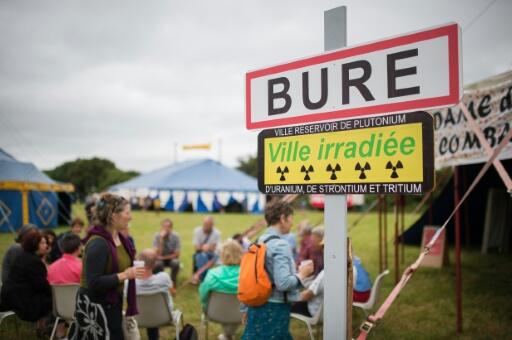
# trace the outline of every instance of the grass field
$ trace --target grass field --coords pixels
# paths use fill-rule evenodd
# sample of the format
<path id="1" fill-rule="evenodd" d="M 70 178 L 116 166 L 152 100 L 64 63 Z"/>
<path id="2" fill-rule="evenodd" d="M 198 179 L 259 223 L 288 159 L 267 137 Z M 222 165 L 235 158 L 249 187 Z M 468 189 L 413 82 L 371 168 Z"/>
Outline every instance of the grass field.
<path id="1" fill-rule="evenodd" d="M 501 339 L 512 338 L 512 257 L 508 255 L 480 255 L 477 250 L 467 250 L 462 253 L 464 329 L 463 335 L 457 338 L 455 333 L 454 270 L 452 265 L 439 270 L 422 268 L 415 274 L 377 328 L 373 330 L 370 339 Z M 204 215 L 188 213 L 172 213 L 134 212 L 131 230 L 138 250 L 151 246 L 153 235 L 159 230 L 159 222 L 166 217 L 171 218 L 182 241 L 182 260 L 184 267 L 180 273 L 178 286 L 186 280 L 191 272 L 192 236 L 192 229 L 200 224 Z M 373 280 L 378 273 L 378 234 L 376 214 L 370 214 L 355 228 L 350 232 L 355 252 L 362 260 Z M 179 290 L 175 300 L 176 307 L 183 311 L 185 322 L 191 323 L 200 331 L 200 306 L 196 286 L 189 285 Z M 217 214 L 213 216 L 224 239 L 244 230 L 262 216 L 258 215 L 233 214 Z M 17 322 L 12 318 L 7 318 L 0 327 L 0 339 L 10 339 L 18 336 L 23 339 L 31 339 L 35 337 L 32 325 L 24 322 Z M 387 295 L 393 287 L 394 280 L 391 233 L 393 222 L 390 216 L 388 222 L 389 229 L 388 233 L 389 265 L 392 272 L 384 281 L 383 296 Z M 306 217 L 314 224 L 321 223 L 323 214 L 316 212 L 299 212 L 295 213 L 295 224 Z M 307 330 L 302 324 L 292 320 L 291 328 L 294 339 L 308 339 Z M 410 264 L 417 258 L 419 247 L 405 247 L 405 264 Z M 0 261 L 12 240 L 12 235 L 2 234 L 0 238 Z M 353 314 L 353 328 L 355 331 L 365 316 L 361 311 L 355 310 Z M 222 328 L 214 324 L 209 325 L 209 339 L 216 339 Z M 161 339 L 174 338 L 174 329 L 169 327 L 161 330 Z M 84 217 L 82 206 L 74 206 L 74 215 Z M 416 216 L 406 214 L 406 225 L 414 221 Z M 349 213 L 349 224 L 359 216 L 357 213 Z M 453 265 L 453 252 L 450 252 L 450 260 Z M 145 332 L 141 331 L 144 340 Z M 59 232 L 66 229 L 60 227 Z M 239 328 L 238 335 L 243 331 Z"/>

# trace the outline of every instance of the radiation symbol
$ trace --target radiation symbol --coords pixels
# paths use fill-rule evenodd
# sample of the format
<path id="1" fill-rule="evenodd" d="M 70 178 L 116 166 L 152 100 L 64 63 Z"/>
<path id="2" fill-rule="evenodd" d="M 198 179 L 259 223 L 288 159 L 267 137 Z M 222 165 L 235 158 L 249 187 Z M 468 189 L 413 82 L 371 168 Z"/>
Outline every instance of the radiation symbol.
<path id="1" fill-rule="evenodd" d="M 304 180 L 309 181 L 311 179 L 309 175 L 310 172 L 314 172 L 314 169 L 312 165 L 308 165 L 310 166 L 307 168 L 303 165 L 302 164 L 301 171 L 301 172 L 305 173 L 305 175 Z"/>
<path id="2" fill-rule="evenodd" d="M 337 178 L 336 173 L 337 171 L 341 171 L 341 167 L 337 162 L 336 165 L 334 167 L 330 164 L 329 163 L 325 171 L 331 172 L 330 180 L 336 180 Z"/>
<path id="3" fill-rule="evenodd" d="M 388 161 L 386 165 L 386 169 L 391 169 L 392 171 L 390 178 L 398 178 L 399 176 L 397 172 L 397 169 L 402 169 L 403 167 L 403 165 L 401 161 L 399 159 L 394 166 L 391 161 Z"/>
<path id="4" fill-rule="evenodd" d="M 283 168 L 282 169 L 279 165 L 276 171 L 276 173 L 280 173 L 281 174 L 280 181 L 284 181 L 286 180 L 285 175 L 287 173 L 289 173 L 289 170 L 287 166 L 286 166 Z"/>
<path id="5" fill-rule="evenodd" d="M 355 170 L 360 171 L 359 179 L 366 179 L 367 177 L 365 173 L 366 170 L 371 170 L 371 167 L 369 163 L 367 161 L 364 166 L 360 166 L 362 165 L 358 162 L 355 167 Z"/>

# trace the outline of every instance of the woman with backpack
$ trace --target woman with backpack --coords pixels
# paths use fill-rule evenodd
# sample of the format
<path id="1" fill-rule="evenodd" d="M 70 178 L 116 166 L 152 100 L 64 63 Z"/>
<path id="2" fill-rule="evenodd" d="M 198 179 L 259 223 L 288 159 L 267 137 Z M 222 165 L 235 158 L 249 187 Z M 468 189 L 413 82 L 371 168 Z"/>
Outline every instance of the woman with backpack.
<path id="1" fill-rule="evenodd" d="M 133 263 L 135 252 L 129 240 L 119 231 L 126 227 L 131 218 L 130 205 L 128 201 L 119 196 L 107 193 L 102 195 L 93 208 L 94 220 L 95 225 L 90 228 L 86 237 L 80 286 L 76 299 L 75 321 L 70 330 L 70 339 L 101 339 L 120 340 L 124 339 L 122 324 L 123 290 L 124 282 L 128 279 L 128 287 L 126 316 L 131 316 L 137 314 L 135 283 L 135 277 L 143 277 L 144 267 L 134 268 Z"/>
<path id="2" fill-rule="evenodd" d="M 279 200 L 268 204 L 265 209 L 265 218 L 268 224 L 267 230 L 258 239 L 258 244 L 265 244 L 265 268 L 271 283 L 271 291 L 270 296 L 266 302 L 258 306 L 248 306 L 244 319 L 246 326 L 242 339 L 277 339 L 281 340 L 292 339 L 289 329 L 291 302 L 300 300 L 299 293 L 299 288 L 303 287 L 301 282 L 313 273 L 314 269 L 312 263 L 301 266 L 297 274 L 296 267 L 290 244 L 282 237 L 290 232 L 293 222 L 293 210 L 290 204 Z"/>

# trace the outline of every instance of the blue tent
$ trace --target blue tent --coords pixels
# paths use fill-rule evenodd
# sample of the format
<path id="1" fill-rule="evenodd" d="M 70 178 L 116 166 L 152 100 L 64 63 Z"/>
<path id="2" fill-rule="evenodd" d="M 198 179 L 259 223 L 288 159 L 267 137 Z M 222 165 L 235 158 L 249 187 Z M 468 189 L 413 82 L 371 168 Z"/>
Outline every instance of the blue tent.
<path id="1" fill-rule="evenodd" d="M 180 162 L 139 176 L 130 180 L 111 187 L 110 191 L 116 192 L 124 196 L 141 196 L 160 197 L 163 209 L 181 211 L 192 208 L 199 212 L 217 211 L 234 204 L 241 204 L 244 211 L 260 212 L 263 197 L 259 193 L 256 179 L 238 170 L 226 167 L 212 159 L 199 159 Z"/>
<path id="2" fill-rule="evenodd" d="M 3 232 L 16 230 L 26 223 L 32 223 L 42 228 L 50 227 L 54 227 L 58 224 L 60 220 L 68 223 L 71 202 L 67 193 L 64 198 L 60 193 L 66 193 L 74 190 L 73 185 L 57 183 L 40 171 L 31 163 L 26 163 L 18 161 L 4 150 L 0 149 L 0 231 Z"/>

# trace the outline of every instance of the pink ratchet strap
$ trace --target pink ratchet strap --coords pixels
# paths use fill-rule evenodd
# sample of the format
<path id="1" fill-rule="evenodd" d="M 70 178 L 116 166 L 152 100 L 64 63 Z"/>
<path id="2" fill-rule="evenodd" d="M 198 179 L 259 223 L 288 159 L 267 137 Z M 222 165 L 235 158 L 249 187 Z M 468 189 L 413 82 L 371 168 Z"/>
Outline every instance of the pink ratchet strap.
<path id="1" fill-rule="evenodd" d="M 356 340 L 365 340 L 372 328 L 376 326 L 377 322 L 382 319 L 389 308 L 411 277 L 413 273 L 417 270 L 423 259 L 429 252 L 441 233 L 459 208 L 494 162 L 502 150 L 509 142 L 512 137 L 512 128 L 494 151 L 489 159 L 473 182 L 452 212 L 441 228 L 438 229 L 430 241 L 425 247 L 423 251 L 412 265 L 405 269 L 401 279 L 391 292 L 375 314 L 368 316 L 367 320 L 360 326 L 360 333 Z"/>

